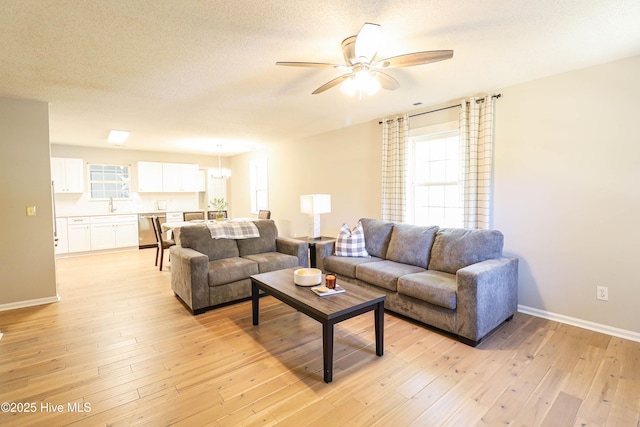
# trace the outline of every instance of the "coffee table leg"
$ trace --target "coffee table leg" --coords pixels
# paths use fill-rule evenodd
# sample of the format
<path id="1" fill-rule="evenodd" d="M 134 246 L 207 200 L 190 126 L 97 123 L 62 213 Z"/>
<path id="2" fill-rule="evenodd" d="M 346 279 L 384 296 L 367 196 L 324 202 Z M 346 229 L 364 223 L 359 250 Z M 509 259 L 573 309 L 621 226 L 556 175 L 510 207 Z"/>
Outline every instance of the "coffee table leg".
<path id="1" fill-rule="evenodd" d="M 323 324 L 323 358 L 324 380 L 327 384 L 332 382 L 333 360 L 333 352 L 334 330 L 334 325 L 327 322 Z"/>
<path id="2" fill-rule="evenodd" d="M 382 356 L 384 351 L 384 302 L 380 302 L 377 306 L 375 310 L 375 328 L 376 350 L 376 356 Z"/>
<path id="3" fill-rule="evenodd" d="M 259 323 L 259 290 L 257 285 L 252 281 L 252 301 L 253 321 L 253 325 L 258 325 Z"/>

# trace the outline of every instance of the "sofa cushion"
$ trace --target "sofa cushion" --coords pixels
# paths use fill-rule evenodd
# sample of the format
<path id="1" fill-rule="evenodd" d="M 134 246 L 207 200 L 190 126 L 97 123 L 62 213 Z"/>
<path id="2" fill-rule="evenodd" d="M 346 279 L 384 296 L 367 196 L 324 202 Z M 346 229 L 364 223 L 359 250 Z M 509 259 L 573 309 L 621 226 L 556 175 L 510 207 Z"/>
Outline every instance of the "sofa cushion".
<path id="1" fill-rule="evenodd" d="M 340 229 L 335 244 L 335 256 L 352 257 L 368 257 L 370 256 L 366 250 L 365 245 L 365 237 L 361 222 L 358 222 L 352 231 L 345 222 Z"/>
<path id="2" fill-rule="evenodd" d="M 421 226 L 406 224 L 395 224 L 392 231 L 386 257 L 389 260 L 421 267 L 426 269 L 429 263 L 429 259 L 432 245 L 433 245 L 436 233 L 440 228 L 437 226 Z"/>
<path id="3" fill-rule="evenodd" d="M 503 243 L 503 234 L 496 230 L 476 230 L 457 228 L 447 228 L 439 230 L 436 235 L 431 254 L 428 270 L 436 270 L 454 274 L 459 269 L 481 261 L 500 257 L 502 253 Z"/>
<path id="4" fill-rule="evenodd" d="M 251 260 L 258 264 L 258 272 L 262 273 L 299 266 L 298 257 L 276 252 L 267 252 L 253 255 L 248 255 L 244 258 Z"/>
<path id="5" fill-rule="evenodd" d="M 427 271 L 403 276 L 398 279 L 398 293 L 412 297 L 435 305 L 454 310 L 457 306 L 457 300 L 456 295 L 457 287 L 456 276 L 453 274 L 431 270 Z"/>
<path id="6" fill-rule="evenodd" d="M 389 221 L 384 221 L 375 219 L 363 218 L 359 220 L 362 224 L 365 236 L 365 247 L 370 256 L 385 259 L 394 223 Z"/>
<path id="7" fill-rule="evenodd" d="M 248 259 L 237 257 L 230 257 L 209 262 L 208 281 L 209 286 L 217 286 L 226 284 L 240 280 L 245 279 L 254 274 L 258 274 L 259 272 L 257 263 Z"/>
<path id="8" fill-rule="evenodd" d="M 261 236 L 257 238 L 241 239 L 237 240 L 237 244 L 240 256 L 243 257 L 255 254 L 269 252 L 276 252 L 276 239 L 278 236 L 278 232 L 274 220 L 258 220 L 254 222 Z"/>
<path id="9" fill-rule="evenodd" d="M 392 261 L 385 260 L 377 262 L 360 264 L 356 268 L 356 279 L 393 291 L 397 291 L 397 284 L 398 278 L 407 274 L 415 273 L 425 271 L 425 269 L 415 266 L 399 263 Z"/>
<path id="10" fill-rule="evenodd" d="M 196 224 L 183 227 L 180 230 L 180 246 L 193 249 L 208 256 L 210 261 L 214 261 L 220 259 L 239 256 L 238 246 L 235 239 L 213 239 L 209 229 L 206 224 Z"/>
<path id="11" fill-rule="evenodd" d="M 382 261 L 380 258 L 372 257 L 363 258 L 365 257 L 346 257 L 331 256 L 323 258 L 324 271 L 334 273 L 345 277 L 355 279 L 356 277 L 356 267 L 361 264 L 365 263 Z"/>

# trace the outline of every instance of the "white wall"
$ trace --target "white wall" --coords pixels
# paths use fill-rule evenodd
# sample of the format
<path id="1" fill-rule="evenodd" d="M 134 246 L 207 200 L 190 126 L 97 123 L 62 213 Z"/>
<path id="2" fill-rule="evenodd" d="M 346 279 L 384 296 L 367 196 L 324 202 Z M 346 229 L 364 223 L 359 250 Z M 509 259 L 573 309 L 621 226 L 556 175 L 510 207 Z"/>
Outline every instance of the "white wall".
<path id="1" fill-rule="evenodd" d="M 0 98 L 0 216 L 0 222 L 3 226 L 0 250 L 0 309 L 12 308 L 17 306 L 56 301 L 57 297 L 55 274 L 55 265 L 49 149 L 49 118 L 48 103 Z M 26 206 L 36 206 L 36 216 L 26 217 Z"/>
<path id="2" fill-rule="evenodd" d="M 381 157 L 381 129 L 377 122 L 369 122 L 337 131 L 330 132 L 301 140 L 274 144 L 267 149 L 233 157 L 231 165 L 234 175 L 230 187 L 234 203 L 232 207 L 234 216 L 250 216 L 249 179 L 248 161 L 257 156 L 267 156 L 269 179 L 269 206 L 281 236 L 308 236 L 308 215 L 300 213 L 300 194 L 326 193 L 331 195 L 332 213 L 321 215 L 321 231 L 323 235 L 335 236 L 343 222 L 347 222 L 352 228 L 360 217 L 380 217 Z"/>
<path id="3" fill-rule="evenodd" d="M 640 56 L 625 60 L 559 75 L 503 89 L 496 110 L 495 227 L 505 233 L 505 251 L 520 258 L 519 304 L 537 309 L 640 333 L 640 317 L 637 313 L 640 296 L 640 270 L 636 268 L 639 259 L 640 230 L 636 224 L 640 216 L 640 138 L 637 124 L 640 117 Z M 596 285 L 609 286 L 609 302 L 596 301 Z"/>

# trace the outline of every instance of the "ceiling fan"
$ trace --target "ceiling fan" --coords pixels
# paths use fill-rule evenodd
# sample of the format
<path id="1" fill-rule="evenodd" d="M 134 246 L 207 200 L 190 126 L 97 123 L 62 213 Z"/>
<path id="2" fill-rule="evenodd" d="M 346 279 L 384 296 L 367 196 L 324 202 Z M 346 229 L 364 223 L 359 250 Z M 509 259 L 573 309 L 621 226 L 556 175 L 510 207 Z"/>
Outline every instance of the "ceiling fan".
<path id="1" fill-rule="evenodd" d="M 351 36 L 342 41 L 342 50 L 345 61 L 345 65 L 311 62 L 276 62 L 276 65 L 317 68 L 334 68 L 348 71 L 348 72 L 326 83 L 315 90 L 312 94 L 319 94 L 342 83 L 341 89 L 347 94 L 352 95 L 357 91 L 366 92 L 371 95 L 381 88 L 389 90 L 396 90 L 399 86 L 398 80 L 379 70 L 389 68 L 406 67 L 426 64 L 449 59 L 453 57 L 453 50 L 443 50 L 427 51 L 411 53 L 374 61 L 381 39 L 381 25 L 372 23 L 365 23 L 357 35 Z"/>

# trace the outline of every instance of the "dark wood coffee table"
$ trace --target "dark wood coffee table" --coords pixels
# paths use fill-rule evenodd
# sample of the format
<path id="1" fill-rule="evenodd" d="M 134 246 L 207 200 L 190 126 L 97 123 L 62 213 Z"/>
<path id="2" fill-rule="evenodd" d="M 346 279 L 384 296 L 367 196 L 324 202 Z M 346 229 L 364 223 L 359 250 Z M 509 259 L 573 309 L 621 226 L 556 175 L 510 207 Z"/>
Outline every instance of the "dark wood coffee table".
<path id="1" fill-rule="evenodd" d="M 291 268 L 251 276 L 252 286 L 253 325 L 259 325 L 259 291 L 261 290 L 321 323 L 323 330 L 323 355 L 324 381 L 328 383 L 332 382 L 334 329 L 335 324 L 369 311 L 375 311 L 375 328 L 376 356 L 383 356 L 384 322 L 384 303 L 386 295 L 343 282 L 338 283 L 347 291 L 344 293 L 321 297 L 315 294 L 307 287 L 302 287 L 295 285 L 293 275 L 296 268 Z"/>

